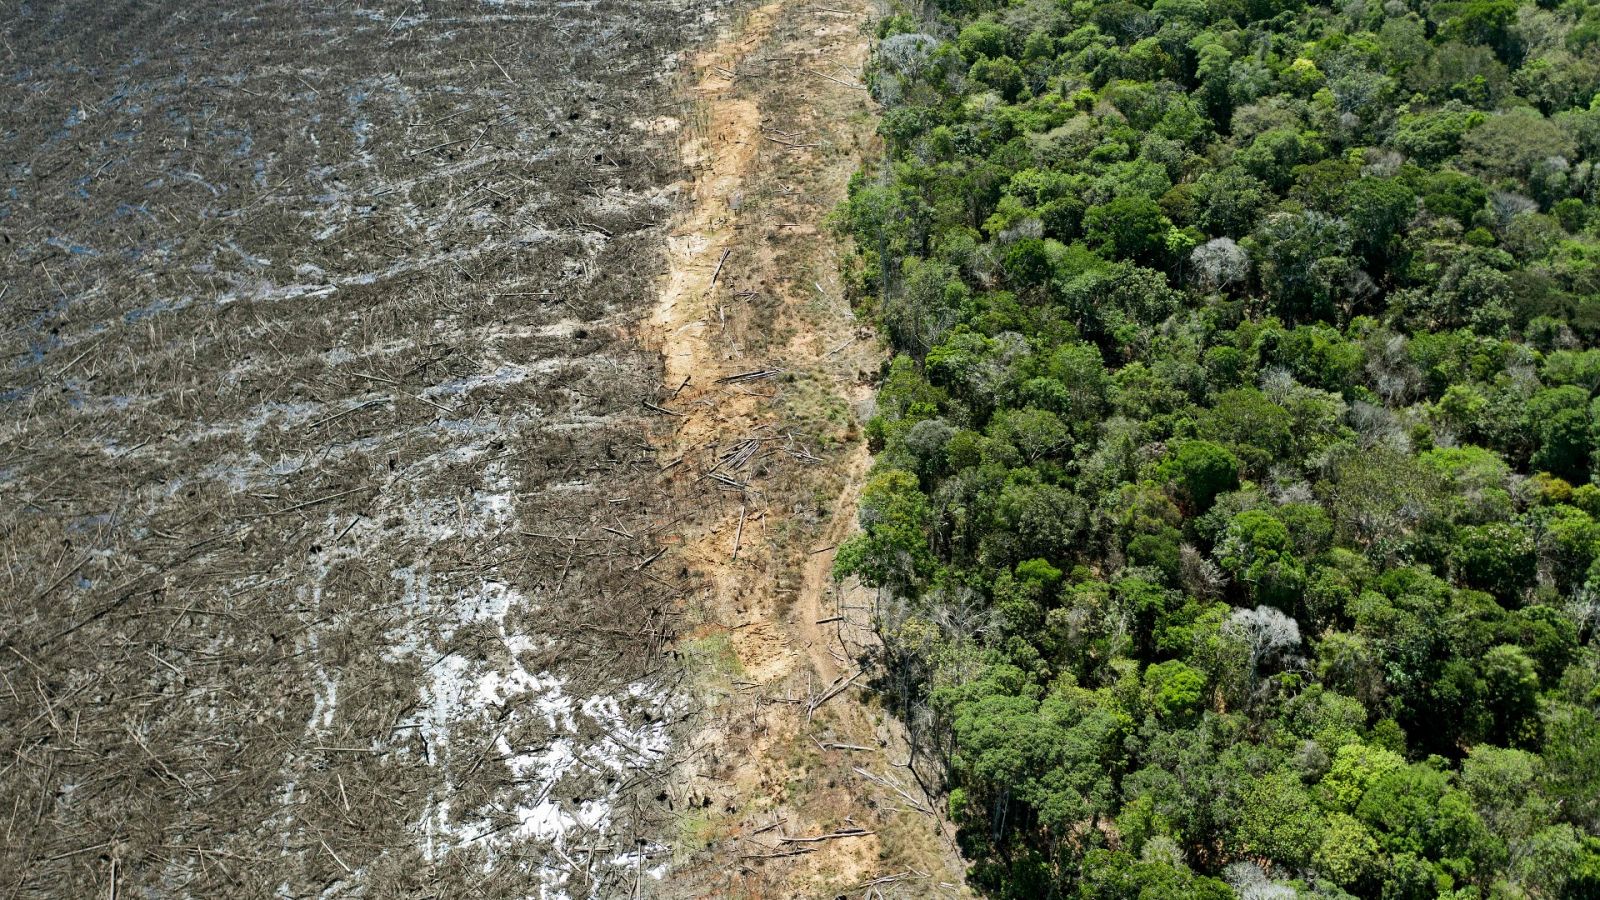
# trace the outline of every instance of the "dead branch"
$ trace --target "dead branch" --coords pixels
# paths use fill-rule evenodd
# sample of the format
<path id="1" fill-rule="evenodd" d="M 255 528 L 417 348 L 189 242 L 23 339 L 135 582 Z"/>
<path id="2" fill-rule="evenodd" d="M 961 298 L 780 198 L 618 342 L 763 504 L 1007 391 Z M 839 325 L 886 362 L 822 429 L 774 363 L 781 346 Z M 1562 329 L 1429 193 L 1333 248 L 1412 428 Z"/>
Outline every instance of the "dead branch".
<path id="1" fill-rule="evenodd" d="M 753 854 L 741 855 L 738 859 L 769 859 L 789 857 L 817 852 L 815 848 L 798 848 L 796 849 L 765 854 Z"/>
<path id="2" fill-rule="evenodd" d="M 858 670 L 846 680 L 836 679 L 833 686 L 822 695 L 811 700 L 809 704 L 807 716 L 809 720 L 818 708 L 850 686 L 859 677 L 864 674 L 864 670 Z"/>
<path id="3" fill-rule="evenodd" d="M 722 384 L 764 379 L 784 373 L 782 369 L 762 369 L 738 373 L 716 379 L 716 383 Z"/>
<path id="4" fill-rule="evenodd" d="M 797 837 L 780 835 L 778 839 L 781 843 L 812 843 L 840 839 L 874 835 L 876 832 L 870 830 L 857 828 L 840 830 L 826 834 L 808 837 Z"/>
<path id="5" fill-rule="evenodd" d="M 724 250 L 714 271 L 707 288 L 708 292 L 714 288 L 724 264 L 733 250 L 731 247 Z"/>

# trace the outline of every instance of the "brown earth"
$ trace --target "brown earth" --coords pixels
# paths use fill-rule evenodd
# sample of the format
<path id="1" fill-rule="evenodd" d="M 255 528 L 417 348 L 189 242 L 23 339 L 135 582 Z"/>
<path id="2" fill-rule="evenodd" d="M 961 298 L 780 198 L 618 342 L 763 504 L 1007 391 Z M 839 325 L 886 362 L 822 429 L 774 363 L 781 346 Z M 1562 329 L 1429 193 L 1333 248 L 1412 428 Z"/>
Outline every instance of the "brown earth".
<path id="1" fill-rule="evenodd" d="M 840 260 L 849 249 L 822 223 L 839 202 L 864 153 L 873 152 L 873 107 L 862 84 L 873 10 L 867 0 L 776 0 L 748 12 L 731 35 L 695 59 L 699 119 L 683 149 L 693 173 L 688 206 L 668 241 L 668 273 L 647 330 L 647 342 L 660 348 L 664 367 L 659 448 L 669 489 L 694 509 L 673 557 L 700 587 L 688 601 L 695 690 L 705 706 L 689 738 L 693 751 L 675 775 L 667 800 L 677 818 L 667 894 L 700 897 L 964 896 L 961 864 L 937 799 L 927 795 L 904 764 L 909 754 L 903 731 L 864 688 L 873 675 L 872 594 L 837 587 L 830 575 L 835 547 L 853 532 L 856 498 L 870 462 L 860 425 L 882 357 L 869 326 L 853 317 L 839 286 Z"/>

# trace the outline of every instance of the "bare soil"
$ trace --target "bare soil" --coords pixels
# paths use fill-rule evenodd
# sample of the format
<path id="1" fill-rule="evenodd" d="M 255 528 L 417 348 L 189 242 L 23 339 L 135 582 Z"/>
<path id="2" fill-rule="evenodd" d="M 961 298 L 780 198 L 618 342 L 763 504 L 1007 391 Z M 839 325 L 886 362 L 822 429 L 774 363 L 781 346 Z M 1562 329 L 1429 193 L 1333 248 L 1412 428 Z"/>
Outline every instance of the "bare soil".
<path id="1" fill-rule="evenodd" d="M 648 327 L 663 357 L 661 454 L 667 483 L 693 510 L 679 555 L 699 587 L 689 596 L 686 649 L 700 659 L 691 682 L 700 702 L 685 764 L 674 769 L 667 801 L 678 819 L 668 891 L 686 897 L 964 896 L 962 866 L 937 798 L 928 796 L 906 765 L 909 753 L 902 730 L 865 690 L 873 675 L 872 595 L 837 587 L 830 575 L 834 550 L 853 531 L 856 497 L 869 463 L 860 424 L 882 356 L 870 327 L 855 321 L 837 281 L 844 248 L 824 223 L 873 140 L 873 109 L 862 84 L 873 9 L 868 1 L 775 0 L 750 11 L 732 34 L 696 58 L 694 87 L 704 121 L 684 149 L 693 171 L 690 203 L 668 242 L 668 272 Z"/>

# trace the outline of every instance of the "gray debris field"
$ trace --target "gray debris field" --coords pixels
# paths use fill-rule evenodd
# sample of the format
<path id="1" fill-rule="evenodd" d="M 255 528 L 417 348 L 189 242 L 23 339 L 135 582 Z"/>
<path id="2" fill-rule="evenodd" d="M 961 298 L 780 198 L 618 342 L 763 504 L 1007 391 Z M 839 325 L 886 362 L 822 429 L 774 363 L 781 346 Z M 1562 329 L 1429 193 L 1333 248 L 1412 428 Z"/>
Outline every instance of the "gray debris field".
<path id="1" fill-rule="evenodd" d="M 662 231 L 677 206 L 678 123 L 693 118 L 673 97 L 680 57 L 719 23 L 720 0 L 240 2 L 73 2 L 6 3 L 0 86 L 0 714 L 0 893 L 8 897 L 611 896 L 632 892 L 666 861 L 641 824 L 653 774 L 669 759 L 682 702 L 668 655 L 677 573 L 644 567 L 664 526 L 642 404 L 659 384 L 659 360 L 636 346 L 629 327 L 654 299 Z"/>

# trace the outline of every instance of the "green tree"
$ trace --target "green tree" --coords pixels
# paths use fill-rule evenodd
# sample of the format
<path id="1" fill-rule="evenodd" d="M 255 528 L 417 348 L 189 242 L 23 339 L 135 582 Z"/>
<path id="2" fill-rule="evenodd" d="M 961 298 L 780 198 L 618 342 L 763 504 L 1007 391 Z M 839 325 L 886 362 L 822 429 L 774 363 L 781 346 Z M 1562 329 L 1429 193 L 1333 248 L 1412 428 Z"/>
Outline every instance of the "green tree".
<path id="1" fill-rule="evenodd" d="M 1107 258 L 1135 260 L 1147 264 L 1159 263 L 1166 249 L 1165 239 L 1171 224 L 1155 201 L 1143 196 L 1133 195 L 1117 198 L 1107 203 L 1090 207 L 1084 217 L 1084 230 L 1087 241 Z"/>
<path id="2" fill-rule="evenodd" d="M 1390 854 L 1408 854 L 1415 858 L 1434 861 L 1459 861 L 1470 873 L 1491 839 L 1466 795 L 1452 787 L 1446 774 L 1423 764 L 1413 764 L 1386 774 L 1370 787 L 1357 807 L 1356 817 L 1371 828 L 1379 844 Z"/>
<path id="3" fill-rule="evenodd" d="M 1244 463 L 1245 470 L 1260 473 L 1266 470 L 1271 461 L 1285 456 L 1293 441 L 1293 417 L 1281 407 L 1273 403 L 1259 389 L 1242 388 L 1224 392 L 1218 396 L 1215 405 L 1205 413 L 1199 424 L 1199 432 L 1205 438 L 1225 447 Z"/>
<path id="4" fill-rule="evenodd" d="M 1470 107 L 1458 100 L 1453 100 L 1436 109 L 1402 113 L 1397 120 L 1391 140 L 1393 146 L 1423 164 L 1437 164 L 1457 154 L 1466 133 L 1487 119 L 1486 114 Z M 1448 170 L 1429 177 L 1452 174 Z"/>
<path id="5" fill-rule="evenodd" d="M 1363 256 L 1367 264 L 1379 266 L 1386 264 L 1393 252 L 1402 228 L 1410 221 L 1416 206 L 1416 194 L 1396 179 L 1361 178 L 1348 186 L 1343 212 L 1354 236 L 1354 247 Z"/>
<path id="6" fill-rule="evenodd" d="M 1441 36 L 1466 42 L 1487 45 L 1505 64 L 1514 66 L 1520 63 L 1521 48 L 1515 28 L 1518 6 L 1516 0 L 1470 0 L 1459 5 L 1455 14 L 1442 25 Z"/>
<path id="7" fill-rule="evenodd" d="M 1538 562 L 1533 535 L 1526 529 L 1510 523 L 1499 522 L 1460 528 L 1456 533 L 1451 552 L 1451 565 L 1461 582 L 1490 592 L 1510 604 L 1520 605 L 1521 593 L 1532 586 Z"/>
<path id="8" fill-rule="evenodd" d="M 1249 234 L 1264 211 L 1272 205 L 1274 198 L 1270 186 L 1237 167 L 1230 167 L 1203 174 L 1197 183 L 1196 202 L 1199 209 L 1197 223 L 1208 235 L 1239 237 Z"/>
<path id="9" fill-rule="evenodd" d="M 1524 178 L 1532 173 L 1534 166 L 1552 157 L 1570 158 L 1577 151 L 1572 137 L 1556 123 L 1542 116 L 1535 110 L 1523 107 L 1490 117 L 1467 133 L 1463 140 L 1463 159 L 1471 166 L 1492 176 L 1518 178 Z"/>
<path id="10" fill-rule="evenodd" d="M 1177 659 L 1167 662 L 1152 664 L 1146 669 L 1143 680 L 1147 703 L 1153 712 L 1164 719 L 1179 719 L 1195 714 L 1204 698 L 1205 675 Z"/>
<path id="11" fill-rule="evenodd" d="M 835 574 L 841 577 L 857 576 L 867 584 L 909 591 L 930 577 L 935 565 L 927 538 L 932 516 L 926 497 L 920 491 L 916 477 L 910 473 L 892 469 L 873 476 L 863 489 L 860 504 L 860 519 L 863 532 L 842 545 L 835 559 Z"/>
<path id="12" fill-rule="evenodd" d="M 1242 148 L 1236 155 L 1235 160 L 1247 173 L 1264 182 L 1276 191 L 1284 191 L 1292 181 L 1294 167 L 1318 156 L 1320 148 L 1308 143 L 1299 132 L 1291 128 L 1280 128 L 1266 131 L 1256 136 L 1248 147 Z"/>
<path id="13" fill-rule="evenodd" d="M 989 21 L 977 21 L 964 27 L 957 39 L 956 43 L 964 59 L 970 63 L 982 58 L 995 58 L 1011 55 L 1015 48 L 1015 37 L 1011 31 L 1003 25 Z"/>
<path id="14" fill-rule="evenodd" d="M 1423 183 L 1423 206 L 1435 215 L 1452 217 L 1464 225 L 1472 223 L 1476 214 L 1485 208 L 1488 200 L 1488 191 L 1480 180 L 1452 170 L 1443 170 L 1429 175 Z"/>
<path id="15" fill-rule="evenodd" d="M 1551 801 L 1561 805 L 1565 818 L 1591 833 L 1600 830 L 1600 718 L 1591 702 L 1574 703 L 1564 699 L 1553 704 L 1543 719 L 1544 743 L 1542 754 L 1542 788 Z"/>
<path id="16" fill-rule="evenodd" d="M 1485 684 L 1485 706 L 1491 718 L 1490 740 L 1496 743 L 1523 746 L 1535 746 L 1539 737 L 1537 712 L 1539 684 L 1536 667 L 1521 648 L 1511 645 L 1500 645 L 1490 650 L 1483 658 L 1482 671 Z"/>
<path id="17" fill-rule="evenodd" d="M 1354 248 L 1349 226 L 1341 219 L 1314 212 L 1297 213 L 1283 212 L 1267 216 L 1252 235 L 1248 247 L 1256 260 L 1262 285 L 1274 304 L 1274 310 L 1286 320 L 1294 322 L 1333 317 L 1337 304 L 1345 295 L 1353 267 L 1349 257 Z"/>
<path id="18" fill-rule="evenodd" d="M 1285 866 L 1299 868 L 1309 865 L 1323 842 L 1325 819 L 1298 777 L 1292 772 L 1276 770 L 1249 781 L 1239 797 L 1238 820 L 1234 833 L 1239 852 L 1251 857 L 1264 857 Z"/>
<path id="19" fill-rule="evenodd" d="M 1245 585 L 1248 595 L 1259 602 L 1291 609 L 1305 582 L 1305 569 L 1298 556 L 1289 530 L 1279 518 L 1264 510 L 1252 509 L 1240 513 L 1230 521 L 1216 547 L 1217 559 L 1222 568 Z"/>
<path id="20" fill-rule="evenodd" d="M 1163 463 L 1159 471 L 1161 477 L 1176 485 L 1182 496 L 1192 510 L 1199 514 L 1209 510 L 1218 494 L 1236 489 L 1239 485 L 1240 460 L 1234 454 L 1221 445 L 1206 440 L 1192 440 L 1184 443 Z"/>
<path id="21" fill-rule="evenodd" d="M 1322 841 L 1313 858 L 1314 867 L 1341 887 L 1359 895 L 1372 893 L 1379 883 L 1386 861 L 1376 839 L 1360 821 L 1344 813 L 1333 813 L 1329 817 L 1323 830 Z"/>
<path id="22" fill-rule="evenodd" d="M 1083 880 L 1077 896 L 1083 900 L 1232 900 L 1236 896 L 1226 883 L 1217 879 L 1196 875 L 1181 859 L 1181 853 L 1155 853 L 1136 858 L 1129 853 L 1097 849 L 1086 856 L 1083 863 Z"/>
<path id="23" fill-rule="evenodd" d="M 1319 784 L 1319 796 L 1323 804 L 1334 811 L 1354 812 L 1368 791 L 1385 777 L 1404 768 L 1406 764 L 1404 758 L 1391 751 L 1358 743 L 1351 743 L 1338 748 L 1328 771 Z"/>

